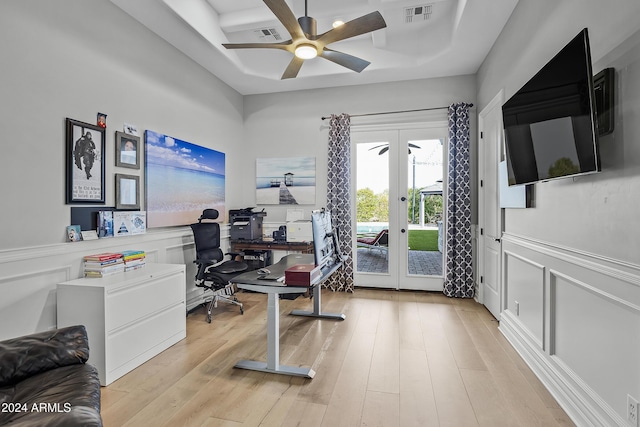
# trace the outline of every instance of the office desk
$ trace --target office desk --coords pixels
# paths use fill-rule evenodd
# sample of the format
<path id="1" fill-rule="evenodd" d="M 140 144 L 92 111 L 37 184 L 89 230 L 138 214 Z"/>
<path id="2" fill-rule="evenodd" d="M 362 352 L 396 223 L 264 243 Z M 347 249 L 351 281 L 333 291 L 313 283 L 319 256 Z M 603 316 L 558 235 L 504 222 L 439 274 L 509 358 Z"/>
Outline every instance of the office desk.
<path id="1" fill-rule="evenodd" d="M 265 372 L 313 378 L 316 372 L 310 368 L 281 365 L 279 363 L 279 306 L 280 294 L 303 293 L 310 289 L 306 287 L 287 286 L 282 282 L 275 280 L 269 280 L 261 279 L 257 271 L 251 271 L 235 277 L 232 281 L 239 288 L 268 294 L 267 321 L 267 362 L 262 362 L 247 360 L 240 360 L 234 367 Z M 321 313 L 321 288 L 320 283 L 336 271 L 342 264 L 338 263 L 323 271 L 323 274 L 313 284 L 314 311 L 293 310 L 291 315 L 298 315 L 338 320 L 345 320 L 345 314 Z M 314 264 L 313 255 L 303 254 L 294 254 L 283 257 L 279 262 L 268 267 L 272 275 L 276 276 L 280 275 L 284 276 L 284 271 L 289 267 L 300 264 Z"/>
<path id="2" fill-rule="evenodd" d="M 308 254 L 313 253 L 313 242 L 287 242 L 267 241 L 235 240 L 231 240 L 231 250 L 234 252 L 239 252 L 243 250 L 274 250 L 292 252 L 294 251 Z M 311 263 L 313 263 L 312 259 Z"/>

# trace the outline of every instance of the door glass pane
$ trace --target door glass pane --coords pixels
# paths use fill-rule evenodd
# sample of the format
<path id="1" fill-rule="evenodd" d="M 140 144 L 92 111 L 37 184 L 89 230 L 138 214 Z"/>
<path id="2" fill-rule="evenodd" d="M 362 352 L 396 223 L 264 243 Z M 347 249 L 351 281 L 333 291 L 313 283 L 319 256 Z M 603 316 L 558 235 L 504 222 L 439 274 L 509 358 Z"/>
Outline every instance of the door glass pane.
<path id="1" fill-rule="evenodd" d="M 388 263 L 389 202 L 389 142 L 381 142 L 356 143 L 357 174 L 356 179 L 356 187 L 357 257 L 356 271 L 360 273 L 388 273 L 389 269 Z"/>
<path id="2" fill-rule="evenodd" d="M 443 141 L 439 139 L 417 140 L 409 141 L 407 157 L 408 165 L 408 191 L 407 216 L 408 224 L 407 267 L 409 275 L 442 276 L 443 226 Z"/>

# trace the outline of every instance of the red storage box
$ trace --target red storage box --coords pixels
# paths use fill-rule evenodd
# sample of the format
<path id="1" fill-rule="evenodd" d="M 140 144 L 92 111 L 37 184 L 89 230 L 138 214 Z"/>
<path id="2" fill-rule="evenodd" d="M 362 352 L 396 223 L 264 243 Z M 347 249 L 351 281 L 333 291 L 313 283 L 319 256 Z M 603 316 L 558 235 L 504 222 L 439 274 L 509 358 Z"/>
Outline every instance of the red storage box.
<path id="1" fill-rule="evenodd" d="M 303 286 L 308 287 L 322 275 L 321 270 L 318 266 L 307 264 L 302 264 L 300 265 L 295 265 L 285 270 L 285 284 L 288 286 Z"/>

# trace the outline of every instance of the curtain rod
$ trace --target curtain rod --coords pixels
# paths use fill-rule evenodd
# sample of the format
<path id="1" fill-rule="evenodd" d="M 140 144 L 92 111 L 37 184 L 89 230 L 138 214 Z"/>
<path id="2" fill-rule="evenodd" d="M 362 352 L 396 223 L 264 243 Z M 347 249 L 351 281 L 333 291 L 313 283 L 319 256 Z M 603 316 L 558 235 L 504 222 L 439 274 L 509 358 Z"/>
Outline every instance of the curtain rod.
<path id="1" fill-rule="evenodd" d="M 450 107 L 448 106 L 444 107 L 436 107 L 420 109 L 408 110 L 397 111 L 383 112 L 372 113 L 358 114 L 350 115 L 350 117 L 360 117 L 378 115 L 394 114 L 399 113 L 404 113 L 424 111 L 428 111 L 444 109 L 448 109 Z M 331 118 L 323 116 L 321 119 L 324 120 Z M 473 107 L 473 104 L 469 104 L 470 107 Z"/>

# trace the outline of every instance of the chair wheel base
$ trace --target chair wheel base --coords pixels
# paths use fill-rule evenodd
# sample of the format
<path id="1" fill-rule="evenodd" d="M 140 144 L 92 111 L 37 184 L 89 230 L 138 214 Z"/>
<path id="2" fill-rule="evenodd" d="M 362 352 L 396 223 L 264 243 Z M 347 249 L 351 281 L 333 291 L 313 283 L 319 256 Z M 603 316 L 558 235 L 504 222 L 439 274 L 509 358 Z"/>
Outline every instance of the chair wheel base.
<path id="1" fill-rule="evenodd" d="M 244 308 L 242 303 L 238 299 L 235 295 L 214 295 L 210 301 L 203 303 L 207 310 L 207 315 L 206 320 L 208 324 L 212 322 L 213 309 L 218 306 L 218 301 L 221 301 L 233 304 L 239 306 L 241 315 L 245 314 L 244 313 Z"/>

